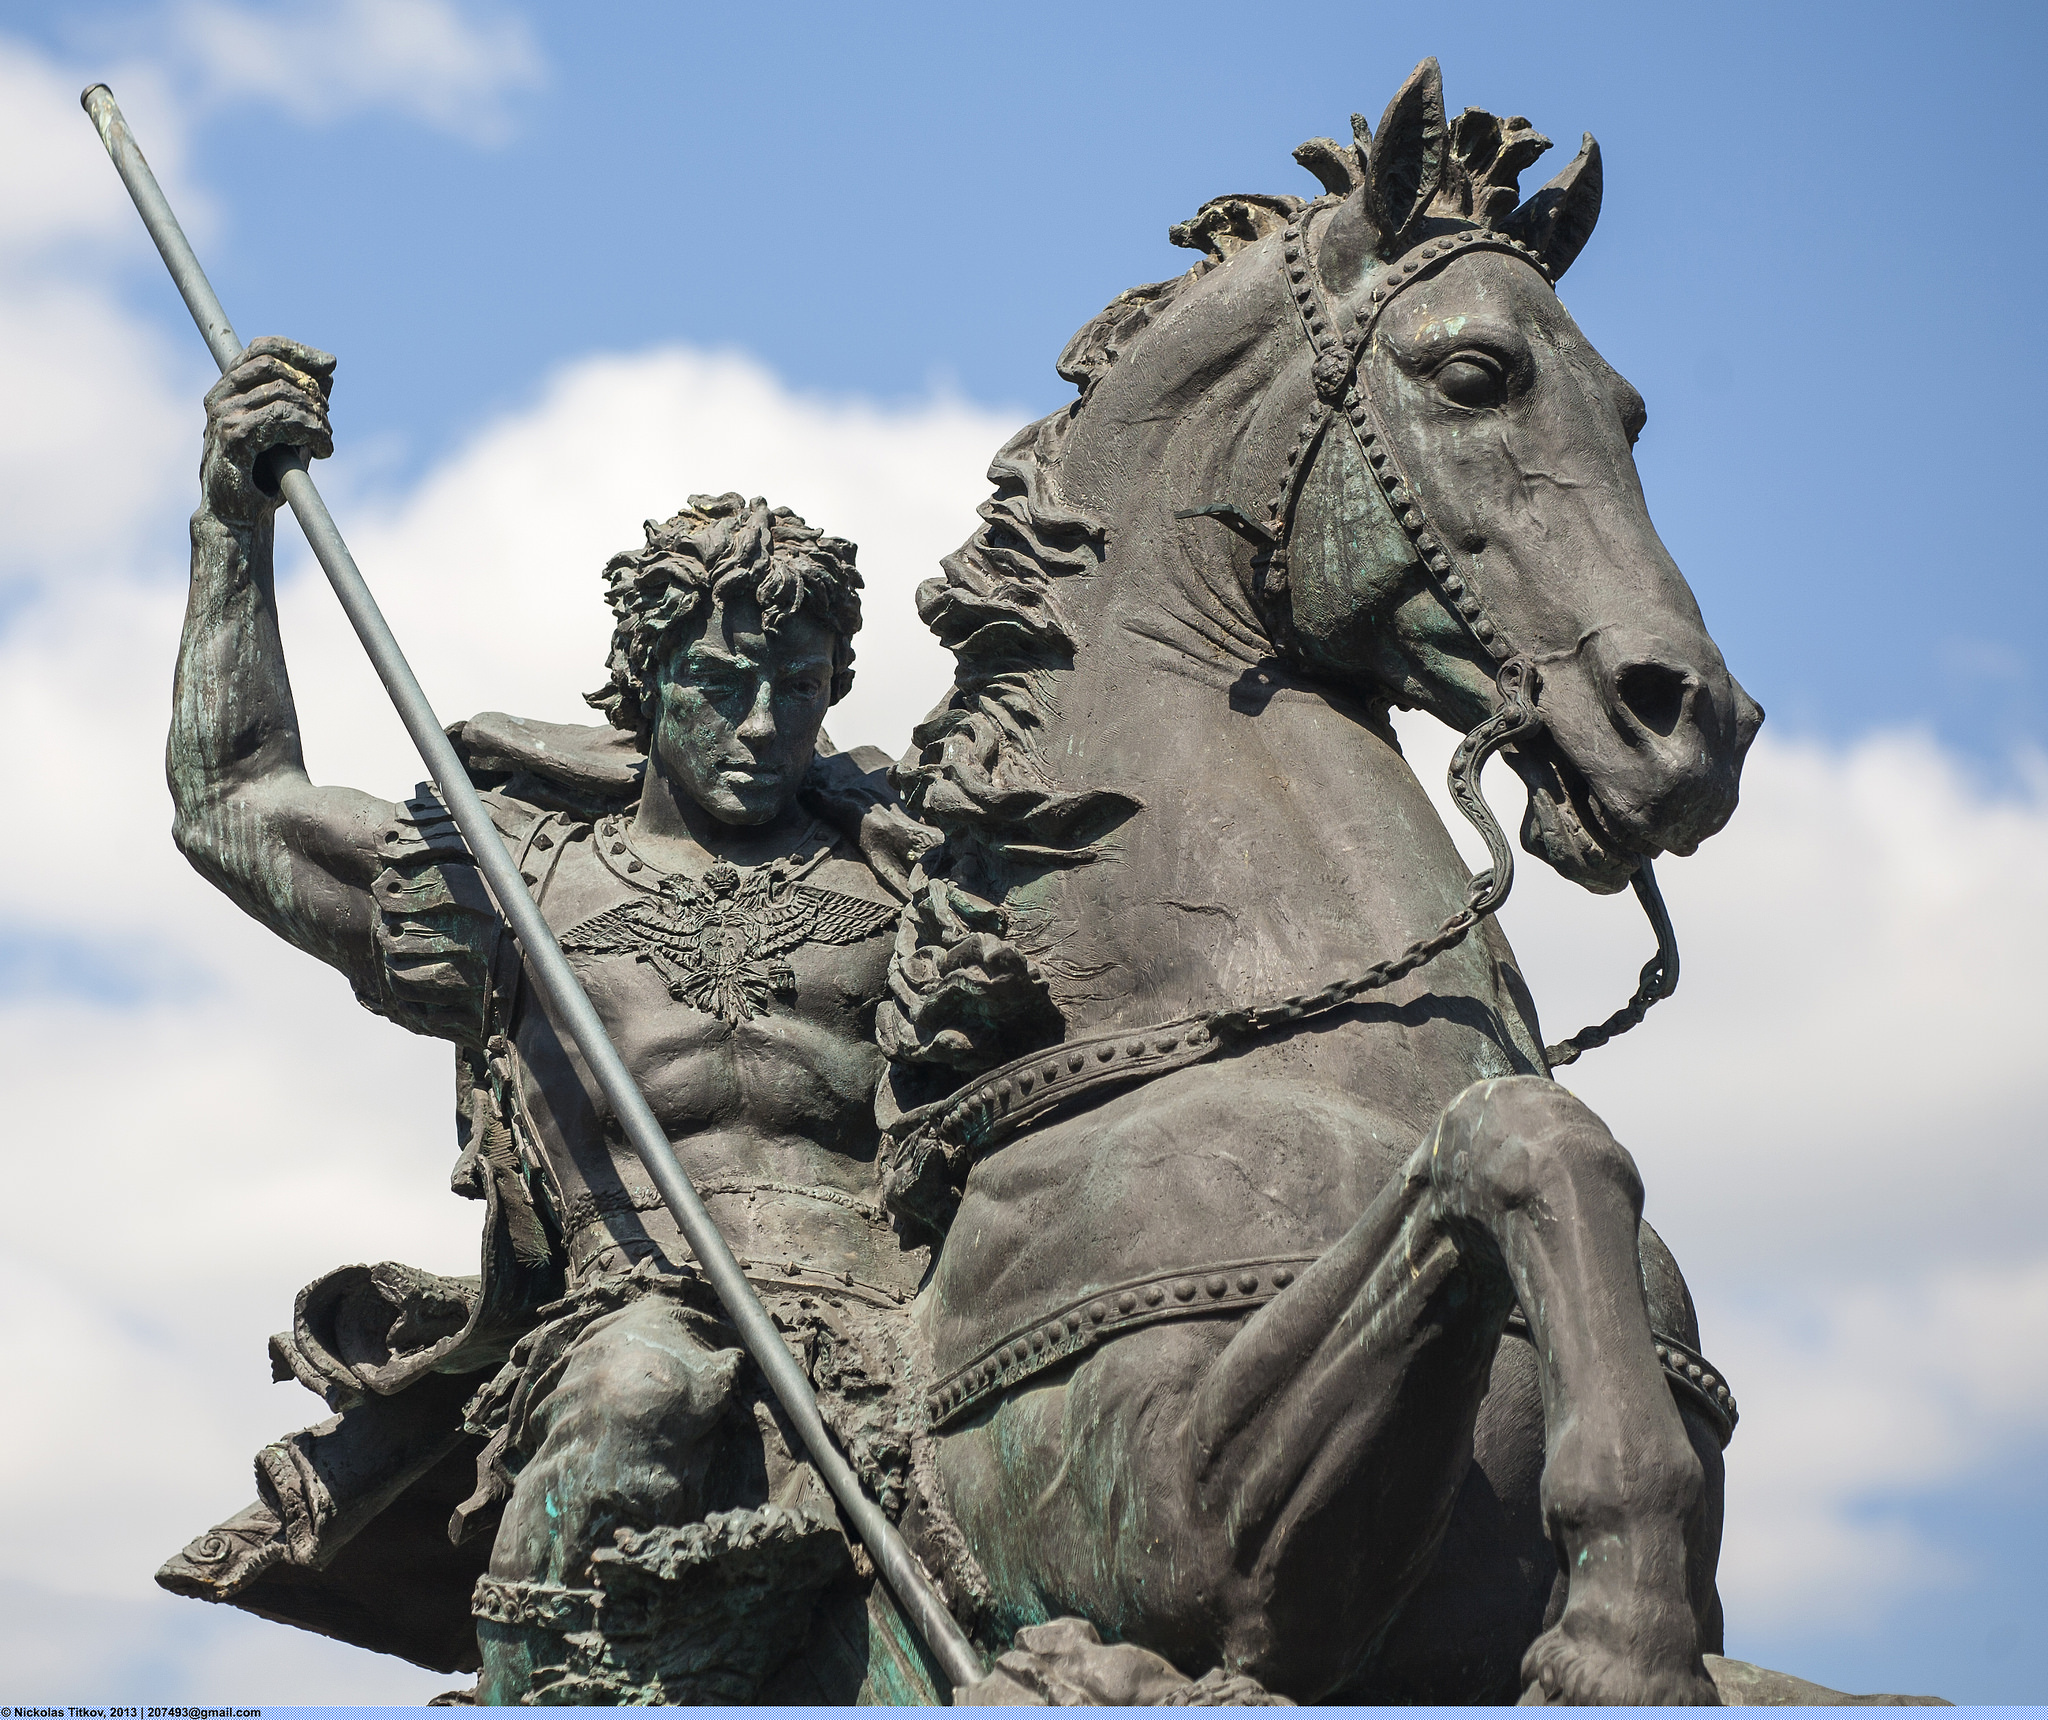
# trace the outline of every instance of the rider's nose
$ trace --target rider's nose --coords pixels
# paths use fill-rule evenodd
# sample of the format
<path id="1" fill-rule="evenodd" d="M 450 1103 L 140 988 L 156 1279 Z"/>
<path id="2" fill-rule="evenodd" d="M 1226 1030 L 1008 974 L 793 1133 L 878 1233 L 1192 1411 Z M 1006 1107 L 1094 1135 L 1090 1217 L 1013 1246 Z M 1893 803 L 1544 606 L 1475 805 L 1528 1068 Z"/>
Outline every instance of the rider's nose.
<path id="1" fill-rule="evenodd" d="M 1702 681 L 1695 671 L 1670 662 L 1651 659 L 1626 662 L 1612 674 L 1612 694 L 1615 707 L 1644 731 L 1660 739 L 1669 739 L 1689 717 Z"/>
<path id="2" fill-rule="evenodd" d="M 763 741 L 773 738 L 776 728 L 773 706 L 773 687 L 764 681 L 759 687 L 749 712 L 737 731 L 740 738 L 751 741 Z"/>

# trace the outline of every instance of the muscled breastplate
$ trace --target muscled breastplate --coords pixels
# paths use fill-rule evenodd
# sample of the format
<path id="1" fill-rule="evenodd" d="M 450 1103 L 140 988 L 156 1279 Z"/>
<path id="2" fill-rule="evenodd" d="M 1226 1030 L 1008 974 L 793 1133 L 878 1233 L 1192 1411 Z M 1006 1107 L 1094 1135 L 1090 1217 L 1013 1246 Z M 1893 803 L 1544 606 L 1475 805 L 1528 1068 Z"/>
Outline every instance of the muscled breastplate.
<path id="1" fill-rule="evenodd" d="M 868 882 L 858 863 L 835 857 L 832 833 L 815 825 L 786 854 L 755 868 L 716 863 L 697 875 L 663 871 L 635 850 L 626 818 L 569 828 L 549 878 L 535 890 L 611 1035 L 700 1192 L 752 1276 L 790 1286 L 829 1286 L 865 1299 L 902 1302 L 920 1279 L 924 1255 L 903 1250 L 874 1188 L 871 1093 L 882 1063 L 871 1039 L 871 1012 L 881 990 L 897 906 L 836 886 Z M 572 1277 L 614 1269 L 654 1253 L 684 1265 L 688 1255 L 647 1175 L 573 1069 L 544 1015 L 529 1005 L 515 1035 L 532 1130 L 553 1162 Z"/>

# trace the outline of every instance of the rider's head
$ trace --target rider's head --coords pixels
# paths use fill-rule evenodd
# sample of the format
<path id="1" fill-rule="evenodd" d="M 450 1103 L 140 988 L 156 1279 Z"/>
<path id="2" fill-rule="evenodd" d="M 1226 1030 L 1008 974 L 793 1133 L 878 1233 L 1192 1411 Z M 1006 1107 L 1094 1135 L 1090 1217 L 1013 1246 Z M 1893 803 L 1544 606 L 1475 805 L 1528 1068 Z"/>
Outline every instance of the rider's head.
<path id="1" fill-rule="evenodd" d="M 615 725 L 634 733 L 659 769 L 720 821 L 739 824 L 767 823 L 788 807 L 808 765 L 825 712 L 852 684 L 852 636 L 861 623 L 854 545 L 809 528 L 795 513 L 731 495 L 691 497 L 687 508 L 662 524 L 647 523 L 645 547 L 615 556 L 606 567 L 607 597 L 616 619 L 608 686 L 588 698 Z"/>

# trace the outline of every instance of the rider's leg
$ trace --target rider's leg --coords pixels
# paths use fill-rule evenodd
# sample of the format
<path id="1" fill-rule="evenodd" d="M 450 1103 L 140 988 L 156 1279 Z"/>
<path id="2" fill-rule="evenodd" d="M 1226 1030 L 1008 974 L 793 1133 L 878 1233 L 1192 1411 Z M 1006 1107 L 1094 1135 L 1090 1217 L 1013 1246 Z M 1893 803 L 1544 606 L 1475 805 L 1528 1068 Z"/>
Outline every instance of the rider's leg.
<path id="1" fill-rule="evenodd" d="M 576 1339 L 558 1373 L 527 1412 L 525 1460 L 497 1533 L 489 1568 L 490 1606 L 508 1616 L 500 1620 L 480 1611 L 481 1701 L 518 1702 L 542 1667 L 564 1664 L 567 1638 L 595 1628 L 595 1593 L 589 1561 L 592 1552 L 612 1544 L 613 1531 L 691 1522 L 726 1499 L 705 1499 L 709 1437 L 732 1408 L 740 1351 L 710 1347 L 693 1331 L 694 1316 L 666 1298 L 647 1297 L 599 1319 Z"/>

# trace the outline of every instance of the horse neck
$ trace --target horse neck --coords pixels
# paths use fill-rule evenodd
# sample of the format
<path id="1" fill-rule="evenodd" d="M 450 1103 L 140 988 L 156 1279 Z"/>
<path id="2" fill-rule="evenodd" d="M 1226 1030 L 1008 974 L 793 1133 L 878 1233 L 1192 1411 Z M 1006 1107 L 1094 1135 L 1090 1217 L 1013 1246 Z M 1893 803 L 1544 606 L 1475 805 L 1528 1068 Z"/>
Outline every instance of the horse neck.
<path id="1" fill-rule="evenodd" d="M 1055 800 L 1105 795 L 1137 807 L 1068 864 L 1026 865 L 998 874 L 1014 937 L 1043 973 L 1072 1033 L 1157 1020 L 1300 989 L 1367 966 L 1433 927 L 1461 904 L 1466 872 L 1380 715 L 1364 703 L 1289 673 L 1248 594 L 1250 552 L 1215 518 L 1175 519 L 1178 510 L 1226 500 L 1260 518 L 1310 403 L 1306 349 L 1279 271 L 1244 255 L 1198 282 L 1092 385 L 1080 408 L 1026 432 L 997 462 L 1045 519 L 1066 508 L 1099 524 L 1100 560 L 1085 572 L 1069 566 L 1043 588 L 1072 655 L 1048 655 L 1032 677 L 1029 722 L 995 722 L 998 788 L 1036 783 Z M 940 627 L 980 627 L 1005 600 L 995 564 L 948 563 L 948 596 L 927 606 Z M 985 781 L 955 784 L 996 813 Z M 1017 622 L 1048 638 L 1035 607 Z M 962 689 L 976 681 L 963 654 Z"/>
<path id="2" fill-rule="evenodd" d="M 1102 841 L 1090 863 L 1037 871 L 1017 881 L 1004 897 L 1018 940 L 1046 976 L 1071 1033 L 1142 1024 L 1299 990 L 1366 967 L 1433 927 L 1460 905 L 1467 873 L 1376 706 L 1296 676 L 1280 661 L 1229 563 L 1197 550 L 1164 505 L 1113 523 L 1100 572 L 1062 586 L 1076 642 L 1072 668 L 1052 677 L 1036 753 L 1055 791 L 1115 790 L 1140 807 Z"/>

